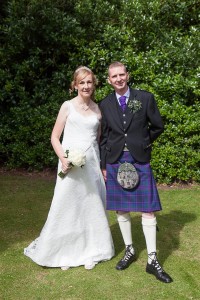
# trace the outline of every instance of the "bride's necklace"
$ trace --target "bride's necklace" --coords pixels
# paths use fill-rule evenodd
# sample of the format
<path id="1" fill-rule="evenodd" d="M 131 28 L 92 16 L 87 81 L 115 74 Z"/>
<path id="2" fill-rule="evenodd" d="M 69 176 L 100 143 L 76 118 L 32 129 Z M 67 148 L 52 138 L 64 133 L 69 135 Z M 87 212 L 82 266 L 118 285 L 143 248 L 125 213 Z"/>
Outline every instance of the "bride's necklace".
<path id="1" fill-rule="evenodd" d="M 81 109 L 85 111 L 86 111 L 90 108 L 91 102 L 91 101 L 90 99 L 87 105 L 85 102 L 79 103 Z"/>
<path id="2" fill-rule="evenodd" d="M 81 108 L 85 111 L 87 111 L 89 108 L 90 106 L 90 102 L 88 106 L 85 102 L 84 104 L 81 104 Z"/>

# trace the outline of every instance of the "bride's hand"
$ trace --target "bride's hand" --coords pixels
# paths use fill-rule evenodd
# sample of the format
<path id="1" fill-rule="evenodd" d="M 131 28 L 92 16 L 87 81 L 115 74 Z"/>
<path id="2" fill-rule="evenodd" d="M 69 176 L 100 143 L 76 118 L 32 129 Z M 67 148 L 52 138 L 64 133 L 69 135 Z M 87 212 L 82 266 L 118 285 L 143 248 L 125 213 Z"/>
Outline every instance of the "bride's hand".
<path id="1" fill-rule="evenodd" d="M 63 173 L 67 173 L 71 168 L 70 162 L 66 159 L 66 158 L 62 160 L 62 164 L 61 169 Z"/>

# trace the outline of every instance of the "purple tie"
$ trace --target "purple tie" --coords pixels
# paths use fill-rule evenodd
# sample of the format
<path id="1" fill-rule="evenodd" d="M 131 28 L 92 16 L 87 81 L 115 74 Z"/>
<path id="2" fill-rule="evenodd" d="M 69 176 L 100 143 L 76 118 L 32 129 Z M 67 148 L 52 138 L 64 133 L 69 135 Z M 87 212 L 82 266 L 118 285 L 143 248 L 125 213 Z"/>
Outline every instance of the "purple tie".
<path id="1" fill-rule="evenodd" d="M 123 111 L 125 110 L 126 106 L 126 96 L 121 96 L 119 99 L 120 104 Z"/>

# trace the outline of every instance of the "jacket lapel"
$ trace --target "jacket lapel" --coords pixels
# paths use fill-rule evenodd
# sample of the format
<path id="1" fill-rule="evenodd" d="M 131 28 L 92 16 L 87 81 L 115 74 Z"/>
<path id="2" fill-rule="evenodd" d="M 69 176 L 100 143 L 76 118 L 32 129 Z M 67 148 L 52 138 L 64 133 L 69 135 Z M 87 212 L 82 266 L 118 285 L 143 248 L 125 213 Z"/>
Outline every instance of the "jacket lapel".
<path id="1" fill-rule="evenodd" d="M 112 119 L 114 123 L 115 122 L 123 131 L 123 125 L 121 121 L 120 112 L 121 114 L 119 104 L 116 97 L 115 92 L 113 92 L 110 97 L 110 119 Z"/>
<path id="2" fill-rule="evenodd" d="M 130 87 L 130 97 L 129 97 L 125 112 L 126 114 L 126 124 L 125 128 L 126 130 L 129 126 L 132 120 L 134 115 L 133 114 L 128 107 L 128 105 L 129 101 L 135 99 L 137 94 L 137 90 L 131 89 Z"/>

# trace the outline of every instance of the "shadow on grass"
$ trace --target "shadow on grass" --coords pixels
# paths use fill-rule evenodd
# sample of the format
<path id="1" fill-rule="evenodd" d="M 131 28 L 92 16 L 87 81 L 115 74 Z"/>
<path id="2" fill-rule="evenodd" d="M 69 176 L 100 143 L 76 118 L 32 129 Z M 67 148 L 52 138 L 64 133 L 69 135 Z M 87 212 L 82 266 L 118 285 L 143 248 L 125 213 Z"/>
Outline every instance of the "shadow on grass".
<path id="1" fill-rule="evenodd" d="M 180 210 L 173 210 L 169 213 L 165 214 L 157 215 L 157 219 L 159 230 L 157 233 L 157 248 L 159 260 L 162 265 L 172 253 L 179 248 L 180 242 L 180 234 L 185 225 L 197 219 L 197 215 L 193 213 L 187 213 Z M 142 229 L 141 221 L 141 217 L 137 215 L 138 216 L 133 216 L 133 212 L 131 217 L 132 225 L 132 229 L 133 243 L 136 250 L 136 254 L 137 258 L 141 255 L 140 254 L 146 247 L 145 241 Z M 117 256 L 124 252 L 124 245 L 120 230 L 119 229 L 118 223 L 114 223 L 111 227 L 112 234 L 115 248 L 115 255 Z"/>

